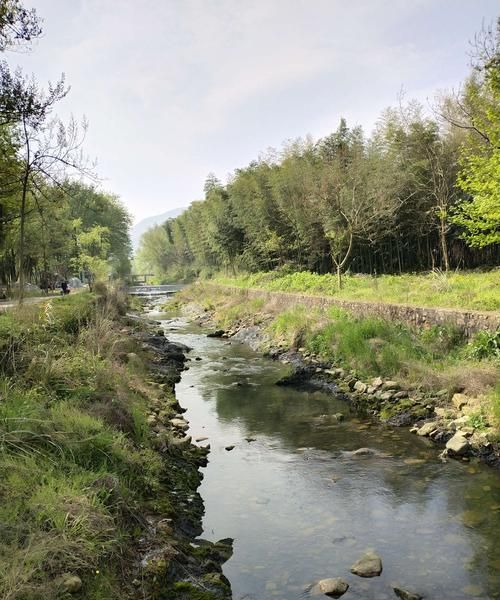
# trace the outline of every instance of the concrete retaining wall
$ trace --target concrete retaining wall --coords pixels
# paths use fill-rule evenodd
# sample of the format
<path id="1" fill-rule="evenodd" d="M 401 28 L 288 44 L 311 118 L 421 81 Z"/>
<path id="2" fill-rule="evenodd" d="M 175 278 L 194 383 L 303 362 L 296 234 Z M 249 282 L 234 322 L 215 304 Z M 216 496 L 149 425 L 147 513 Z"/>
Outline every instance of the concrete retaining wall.
<path id="1" fill-rule="evenodd" d="M 333 297 L 319 296 L 298 293 L 274 292 L 253 288 L 249 289 L 210 283 L 205 284 L 227 294 L 237 295 L 251 299 L 256 298 L 261 298 L 280 307 L 287 308 L 298 304 L 313 308 L 326 308 L 332 306 L 338 306 L 359 317 L 370 316 L 376 316 L 389 321 L 398 321 L 414 327 L 424 328 L 436 325 L 452 324 L 460 328 L 468 338 L 480 330 L 497 331 L 500 327 L 500 312 L 484 312 L 468 310 L 437 308 L 416 307 L 400 304 L 393 304 L 337 299 Z"/>

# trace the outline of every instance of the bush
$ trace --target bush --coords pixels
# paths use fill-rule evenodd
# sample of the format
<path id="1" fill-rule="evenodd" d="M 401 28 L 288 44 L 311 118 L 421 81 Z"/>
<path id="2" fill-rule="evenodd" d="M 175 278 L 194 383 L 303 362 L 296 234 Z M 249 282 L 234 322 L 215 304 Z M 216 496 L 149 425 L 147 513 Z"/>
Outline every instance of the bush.
<path id="1" fill-rule="evenodd" d="M 471 358 L 480 360 L 485 359 L 500 359 L 500 331 L 493 332 L 485 331 L 479 331 L 474 337 L 468 347 L 468 354 Z"/>

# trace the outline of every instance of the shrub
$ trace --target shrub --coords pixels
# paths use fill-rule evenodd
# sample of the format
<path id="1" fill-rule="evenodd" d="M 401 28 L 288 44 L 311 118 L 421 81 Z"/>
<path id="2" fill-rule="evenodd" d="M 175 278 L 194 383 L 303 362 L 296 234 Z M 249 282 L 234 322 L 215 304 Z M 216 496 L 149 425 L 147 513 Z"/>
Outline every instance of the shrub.
<path id="1" fill-rule="evenodd" d="M 485 331 L 479 331 L 474 337 L 468 347 L 468 354 L 471 358 L 480 360 L 492 358 L 495 359 L 500 359 L 500 331 L 493 332 Z"/>

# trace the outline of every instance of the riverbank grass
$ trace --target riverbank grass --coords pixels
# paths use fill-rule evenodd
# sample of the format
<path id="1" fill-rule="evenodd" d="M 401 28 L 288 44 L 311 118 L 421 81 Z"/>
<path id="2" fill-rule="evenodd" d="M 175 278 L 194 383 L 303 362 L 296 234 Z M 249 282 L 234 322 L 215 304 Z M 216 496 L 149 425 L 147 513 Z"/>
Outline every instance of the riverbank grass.
<path id="1" fill-rule="evenodd" d="M 321 275 L 309 272 L 285 273 L 281 271 L 265 272 L 229 277 L 219 275 L 210 280 L 216 283 L 244 288 L 257 288 L 273 291 L 296 292 L 322 296 L 333 296 L 340 299 L 403 304 L 418 306 L 467 309 L 483 311 L 500 311 L 500 269 L 495 269 L 488 272 L 450 272 L 434 271 L 427 274 L 410 274 L 373 276 L 360 274 L 346 275 L 343 279 L 343 290 L 338 291 L 336 275 L 329 274 Z"/>
<path id="2" fill-rule="evenodd" d="M 61 598 L 78 589 L 82 597 L 99 600 L 115 597 L 129 597 L 124 590 L 123 574 L 127 569 L 129 547 L 142 528 L 140 513 L 160 489 L 164 464 L 149 442 L 145 420 L 147 402 L 156 394 L 121 358 L 130 348 L 126 337 L 120 335 L 115 319 L 122 306 L 121 298 L 83 293 L 70 298 L 55 299 L 40 305 L 32 305 L 0 315 L 0 346 L 3 354 L 0 369 L 0 561 L 0 595 L 4 600 Z"/>

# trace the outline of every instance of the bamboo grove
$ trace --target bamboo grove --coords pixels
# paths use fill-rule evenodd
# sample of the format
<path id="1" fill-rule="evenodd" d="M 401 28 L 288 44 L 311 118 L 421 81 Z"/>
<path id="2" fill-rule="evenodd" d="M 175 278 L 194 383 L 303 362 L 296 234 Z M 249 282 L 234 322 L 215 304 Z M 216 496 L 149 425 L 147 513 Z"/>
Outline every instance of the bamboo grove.
<path id="1" fill-rule="evenodd" d="M 290 141 L 279 151 L 271 151 L 233 173 L 224 185 L 211 174 L 206 180 L 204 200 L 195 202 L 180 216 L 150 230 L 143 236 L 138 256 L 139 267 L 152 269 L 166 280 L 184 278 L 217 271 L 266 271 L 278 268 L 338 273 L 340 283 L 341 272 L 388 273 L 498 265 L 500 253 L 500 89 L 499 24 L 476 36 L 471 74 L 458 92 L 440 95 L 428 115 L 417 102 L 407 102 L 383 111 L 371 136 L 366 137 L 360 127 L 350 127 L 343 118 L 335 132 L 317 141 L 308 138 Z"/>

